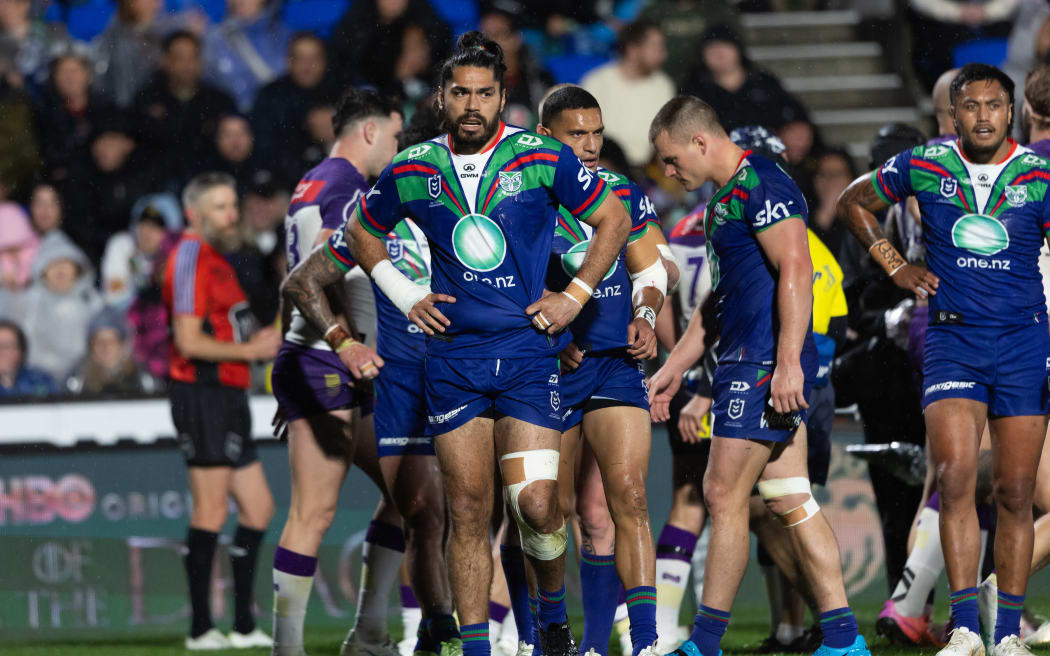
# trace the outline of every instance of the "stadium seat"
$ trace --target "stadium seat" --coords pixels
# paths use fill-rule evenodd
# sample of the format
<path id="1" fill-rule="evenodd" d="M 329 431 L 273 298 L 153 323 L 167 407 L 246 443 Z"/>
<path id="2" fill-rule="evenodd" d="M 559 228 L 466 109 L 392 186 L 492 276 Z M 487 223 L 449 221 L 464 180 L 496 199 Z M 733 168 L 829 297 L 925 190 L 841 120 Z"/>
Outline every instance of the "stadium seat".
<path id="1" fill-rule="evenodd" d="M 67 29 L 71 36 L 77 39 L 87 41 L 93 38 L 104 30 L 115 10 L 115 4 L 107 0 L 88 0 L 87 2 L 70 4 L 66 17 Z"/>
<path id="2" fill-rule="evenodd" d="M 578 83 L 583 76 L 590 70 L 607 62 L 609 57 L 602 55 L 560 55 L 546 58 L 543 63 L 553 76 L 556 83 Z"/>
<path id="3" fill-rule="evenodd" d="M 983 63 L 999 67 L 1005 60 L 1007 55 L 1007 38 L 980 38 L 960 44 L 953 49 L 953 66 L 957 68 L 969 63 Z"/>
<path id="4" fill-rule="evenodd" d="M 479 20 L 479 13 L 477 3 L 473 0 L 431 0 L 431 4 L 440 17 L 448 23 L 455 36 L 477 28 Z"/>
<path id="5" fill-rule="evenodd" d="M 351 4 L 349 0 L 289 0 L 283 8 L 282 17 L 285 23 L 293 30 L 307 30 L 315 32 L 322 37 L 327 38 L 334 27 L 345 13 Z"/>

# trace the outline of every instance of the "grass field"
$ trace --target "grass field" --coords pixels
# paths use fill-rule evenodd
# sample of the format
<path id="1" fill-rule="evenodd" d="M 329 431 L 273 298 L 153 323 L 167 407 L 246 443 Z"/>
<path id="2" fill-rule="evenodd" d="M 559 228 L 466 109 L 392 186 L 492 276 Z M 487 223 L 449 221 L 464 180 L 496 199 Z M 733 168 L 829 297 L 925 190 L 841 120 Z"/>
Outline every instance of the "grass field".
<path id="1" fill-rule="evenodd" d="M 0 636 L 0 656 L 183 656 L 188 653 L 182 647 L 182 635 L 166 634 L 147 637 L 119 638 L 107 640 L 90 640 L 77 642 L 4 644 Z M 723 644 L 726 654 L 748 654 L 768 634 L 768 613 L 760 607 L 750 606 L 734 611 L 732 622 Z M 933 654 L 933 650 L 903 649 L 891 646 L 885 641 L 875 636 L 873 623 L 879 609 L 869 605 L 854 607 L 861 620 L 861 628 L 869 642 L 874 656 Z M 336 656 L 346 631 L 327 628 L 311 631 L 308 625 L 307 629 L 306 648 L 309 656 Z M 1032 591 L 1040 596 L 1032 600 L 1031 607 L 1038 611 L 1050 611 L 1050 598 L 1047 591 Z M 204 652 L 218 656 L 267 654 L 265 649 Z M 582 617 L 572 617 L 577 638 L 582 631 Z M 1050 646 L 1033 650 L 1036 654 L 1050 656 Z M 609 656 L 621 656 L 615 638 Z M 400 626 L 392 629 L 393 638 L 399 638 Z"/>

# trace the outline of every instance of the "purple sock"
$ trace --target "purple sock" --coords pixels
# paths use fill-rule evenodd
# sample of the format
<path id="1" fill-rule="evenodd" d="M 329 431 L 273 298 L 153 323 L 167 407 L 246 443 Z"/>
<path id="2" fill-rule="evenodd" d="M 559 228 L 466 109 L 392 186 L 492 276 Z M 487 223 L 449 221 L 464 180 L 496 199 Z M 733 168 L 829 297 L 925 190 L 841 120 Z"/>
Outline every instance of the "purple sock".
<path id="1" fill-rule="evenodd" d="M 691 562 L 693 552 L 697 542 L 698 536 L 690 532 L 667 523 L 662 530 L 656 545 L 656 558 L 672 558 L 686 562 Z"/>
<path id="2" fill-rule="evenodd" d="M 387 523 L 376 520 L 372 520 L 366 533 L 365 542 L 371 543 L 391 550 L 405 552 L 405 543 L 404 534 L 401 528 Z"/>
<path id="3" fill-rule="evenodd" d="M 315 572 L 317 563 L 317 558 L 300 554 L 279 546 L 275 550 L 273 566 L 276 570 L 297 576 L 313 576 Z"/>
<path id="4" fill-rule="evenodd" d="M 403 608 L 411 609 L 414 608 L 419 608 L 418 600 L 417 600 L 411 587 L 407 585 L 400 585 L 400 592 L 401 604 Z"/>
<path id="5" fill-rule="evenodd" d="M 925 507 L 939 512 L 939 497 L 938 492 L 934 491 L 926 503 Z"/>
<path id="6" fill-rule="evenodd" d="M 489 612 L 490 618 L 498 623 L 502 623 L 510 611 L 510 608 L 494 601 L 490 601 L 489 606 Z"/>

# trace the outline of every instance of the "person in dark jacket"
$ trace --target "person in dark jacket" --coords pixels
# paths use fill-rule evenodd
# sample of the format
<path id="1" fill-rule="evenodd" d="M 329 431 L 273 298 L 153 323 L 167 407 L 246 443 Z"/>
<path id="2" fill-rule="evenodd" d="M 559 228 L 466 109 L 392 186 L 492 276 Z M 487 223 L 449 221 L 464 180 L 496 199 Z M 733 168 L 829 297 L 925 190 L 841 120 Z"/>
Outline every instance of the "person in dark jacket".
<path id="1" fill-rule="evenodd" d="M 157 382 L 137 365 L 132 357 L 126 321 L 122 313 L 112 308 L 104 308 L 91 321 L 88 327 L 88 344 L 87 355 L 83 361 L 66 381 L 67 391 L 72 394 L 102 396 L 134 396 L 158 391 Z"/>
<path id="2" fill-rule="evenodd" d="M 144 148 L 155 157 L 160 158 L 172 168 L 177 168 L 180 179 L 191 177 L 207 163 L 220 116 L 237 112 L 235 103 L 229 94 L 202 81 L 201 41 L 189 31 L 176 31 L 165 38 L 162 45 L 161 68 L 137 94 L 134 103 L 136 129 Z"/>

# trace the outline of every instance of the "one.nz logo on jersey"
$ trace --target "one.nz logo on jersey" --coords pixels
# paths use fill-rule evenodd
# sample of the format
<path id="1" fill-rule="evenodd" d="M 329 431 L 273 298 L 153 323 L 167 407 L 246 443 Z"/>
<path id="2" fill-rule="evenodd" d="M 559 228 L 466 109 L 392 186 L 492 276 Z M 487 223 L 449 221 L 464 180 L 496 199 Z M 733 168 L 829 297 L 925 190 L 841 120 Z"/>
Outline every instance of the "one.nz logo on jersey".
<path id="1" fill-rule="evenodd" d="M 968 214 L 957 220 L 951 231 L 953 245 L 966 250 L 977 255 L 988 256 L 996 254 L 1009 247 L 1009 235 L 1004 225 L 996 218 L 981 214 Z"/>
<path id="2" fill-rule="evenodd" d="M 459 219 L 452 233 L 452 244 L 454 252 L 462 264 L 471 269 L 482 272 L 492 271 L 501 265 L 506 255 L 507 245 L 505 237 L 499 226 L 489 217 L 479 214 L 470 214 Z"/>

